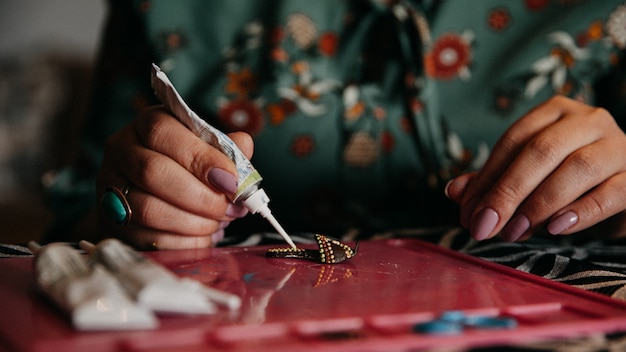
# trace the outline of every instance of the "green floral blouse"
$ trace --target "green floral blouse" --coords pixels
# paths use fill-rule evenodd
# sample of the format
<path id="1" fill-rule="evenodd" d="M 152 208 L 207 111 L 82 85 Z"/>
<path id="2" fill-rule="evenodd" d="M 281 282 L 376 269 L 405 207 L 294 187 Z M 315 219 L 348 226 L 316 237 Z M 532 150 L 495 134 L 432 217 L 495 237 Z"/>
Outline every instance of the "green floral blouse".
<path id="1" fill-rule="evenodd" d="M 592 104 L 601 104 L 611 109 L 617 119 L 622 117 L 626 91 L 621 84 L 621 51 L 626 44 L 626 6 L 621 1 L 547 0 L 448 0 L 444 1 L 344 0 L 210 0 L 148 0 L 138 1 L 112 0 L 101 52 L 92 112 L 85 129 L 85 161 L 52 190 L 63 209 L 84 209 L 95 202 L 91 182 L 101 157 L 103 140 L 134 118 L 139 108 L 156 102 L 150 87 L 150 62 L 156 62 L 168 75 L 189 105 L 209 122 L 224 131 L 245 130 L 255 138 L 255 152 L 252 161 L 263 177 L 273 212 L 289 231 L 330 231 L 330 236 L 355 227 L 366 232 L 455 221 L 455 207 L 443 198 L 442 189 L 449 178 L 482 165 L 499 134 L 533 106 L 558 93 Z M 262 222 L 247 218 L 230 226 L 231 231 L 263 231 Z"/>

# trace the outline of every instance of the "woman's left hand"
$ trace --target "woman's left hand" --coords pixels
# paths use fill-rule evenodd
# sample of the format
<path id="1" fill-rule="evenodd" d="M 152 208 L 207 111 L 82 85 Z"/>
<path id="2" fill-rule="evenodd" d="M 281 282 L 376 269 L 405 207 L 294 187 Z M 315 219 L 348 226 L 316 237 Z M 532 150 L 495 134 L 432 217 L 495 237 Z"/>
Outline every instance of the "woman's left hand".
<path id="1" fill-rule="evenodd" d="M 586 229 L 626 210 L 626 136 L 611 115 L 604 109 L 590 106 L 561 96 L 555 96 L 534 109 L 511 126 L 496 143 L 490 156 L 483 168 L 478 172 L 460 176 L 450 181 L 446 188 L 446 194 L 461 205 L 461 224 L 470 229 L 471 235 L 477 240 L 488 239 L 500 233 L 504 240 L 513 241 L 527 238 L 545 225 L 550 234 L 569 234 Z"/>

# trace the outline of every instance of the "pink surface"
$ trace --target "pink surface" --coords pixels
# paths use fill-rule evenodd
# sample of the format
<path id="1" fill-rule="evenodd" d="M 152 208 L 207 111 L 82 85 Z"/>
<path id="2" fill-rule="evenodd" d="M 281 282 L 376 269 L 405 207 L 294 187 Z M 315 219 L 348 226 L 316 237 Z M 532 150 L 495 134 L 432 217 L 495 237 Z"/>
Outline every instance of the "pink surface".
<path id="1" fill-rule="evenodd" d="M 192 277 L 208 285 L 237 294 L 242 298 L 242 308 L 235 312 L 223 310 L 212 316 L 161 316 L 159 330 L 116 332 L 76 332 L 67 317 L 35 288 L 31 258 L 0 259 L 0 300 L 4 308 L 0 320 L 0 346 L 8 350 L 41 351 L 85 351 L 204 350 L 210 347 L 236 351 L 290 351 L 320 349 L 326 351 L 380 351 L 439 346 L 473 346 L 526 341 L 538 338 L 566 337 L 593 332 L 612 332 L 626 330 L 626 304 L 621 302 L 447 250 L 416 240 L 361 241 L 358 256 L 342 264 L 326 265 L 303 261 L 265 258 L 266 247 L 212 249 L 148 253 L 181 276 Z M 517 318 L 518 327 L 510 330 L 467 330 L 459 336 L 424 335 L 411 332 L 414 324 L 432 319 L 447 310 L 462 310 L 469 314 L 503 315 Z"/>

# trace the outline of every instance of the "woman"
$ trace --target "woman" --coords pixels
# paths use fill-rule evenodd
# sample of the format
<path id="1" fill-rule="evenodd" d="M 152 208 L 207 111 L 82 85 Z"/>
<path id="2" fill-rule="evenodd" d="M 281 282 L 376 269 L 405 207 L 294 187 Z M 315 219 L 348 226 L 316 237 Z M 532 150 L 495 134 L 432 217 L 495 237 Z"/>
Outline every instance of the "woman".
<path id="1" fill-rule="evenodd" d="M 626 137 L 609 111 L 598 107 L 597 88 L 602 90 L 605 105 L 621 118 L 623 93 L 608 82 L 596 83 L 619 68 L 620 52 L 626 42 L 621 1 L 583 1 L 555 3 L 544 1 L 343 1 L 253 1 L 172 2 L 154 1 L 110 1 L 110 19 L 104 39 L 93 109 L 87 128 L 85 148 L 90 166 L 102 162 L 97 180 L 98 200 L 111 186 L 123 192 L 116 197 L 128 205 L 130 221 L 125 225 L 104 217 L 99 202 L 102 234 L 120 236 L 139 247 L 164 249 L 206 247 L 219 241 L 230 222 L 247 214 L 240 205 L 230 203 L 227 196 L 236 188 L 235 167 L 225 156 L 199 140 L 165 110 L 157 105 L 149 86 L 150 63 L 156 62 L 168 75 L 188 104 L 211 124 L 226 131 L 249 157 L 263 176 L 275 216 L 290 231 L 322 231 L 338 236 L 355 227 L 365 234 L 396 228 L 452 223 L 457 215 L 443 194 L 460 204 L 460 221 L 478 241 L 500 235 L 507 241 L 523 240 L 544 227 L 552 234 L 571 234 L 612 219 L 618 226 L 626 206 Z M 238 234 L 264 230 L 262 221 L 250 216 L 234 221 L 228 230 Z"/>

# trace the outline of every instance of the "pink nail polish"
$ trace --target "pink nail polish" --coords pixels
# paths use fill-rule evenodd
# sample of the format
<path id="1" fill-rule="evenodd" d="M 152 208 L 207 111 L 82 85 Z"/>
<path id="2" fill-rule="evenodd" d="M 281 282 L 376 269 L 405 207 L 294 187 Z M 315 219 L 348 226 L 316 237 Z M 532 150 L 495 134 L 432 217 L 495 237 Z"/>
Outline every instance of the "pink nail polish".
<path id="1" fill-rule="evenodd" d="M 480 241 L 488 238 L 489 236 L 496 226 L 499 220 L 499 215 L 493 209 L 489 208 L 485 208 L 479 212 L 473 223 L 471 231 L 472 237 L 476 240 Z"/>
<path id="2" fill-rule="evenodd" d="M 235 176 L 223 169 L 219 168 L 212 168 L 208 174 L 208 179 L 210 183 L 222 191 L 230 194 L 234 194 L 237 190 L 237 180 Z"/>
<path id="3" fill-rule="evenodd" d="M 547 226 L 548 232 L 554 235 L 559 234 L 563 232 L 571 227 L 577 223 L 579 219 L 577 214 L 571 211 L 568 211 L 551 220 Z"/>
<path id="4" fill-rule="evenodd" d="M 224 231 L 222 228 L 211 235 L 212 241 L 212 245 L 214 246 L 218 244 L 224 237 Z"/>
<path id="5" fill-rule="evenodd" d="M 449 193 L 449 189 L 451 185 L 454 181 L 454 179 L 453 179 L 449 181 L 448 181 L 444 189 L 444 193 L 447 198 L 451 198 Z"/>
<path id="6" fill-rule="evenodd" d="M 475 208 L 478 203 L 478 199 L 472 199 L 467 202 L 465 206 L 462 206 L 461 211 L 460 224 L 465 228 L 469 228 L 470 226 L 471 220 L 471 216 L 473 213 Z"/>
<path id="7" fill-rule="evenodd" d="M 225 215 L 229 217 L 236 218 L 240 218 L 244 216 L 248 213 L 248 209 L 243 206 L 239 204 L 229 204 L 226 210 Z"/>
<path id="8" fill-rule="evenodd" d="M 513 217 L 503 229 L 501 233 L 501 237 L 506 241 L 511 242 L 517 241 L 530 227 L 530 223 L 527 217 L 521 214 L 518 214 Z"/>

